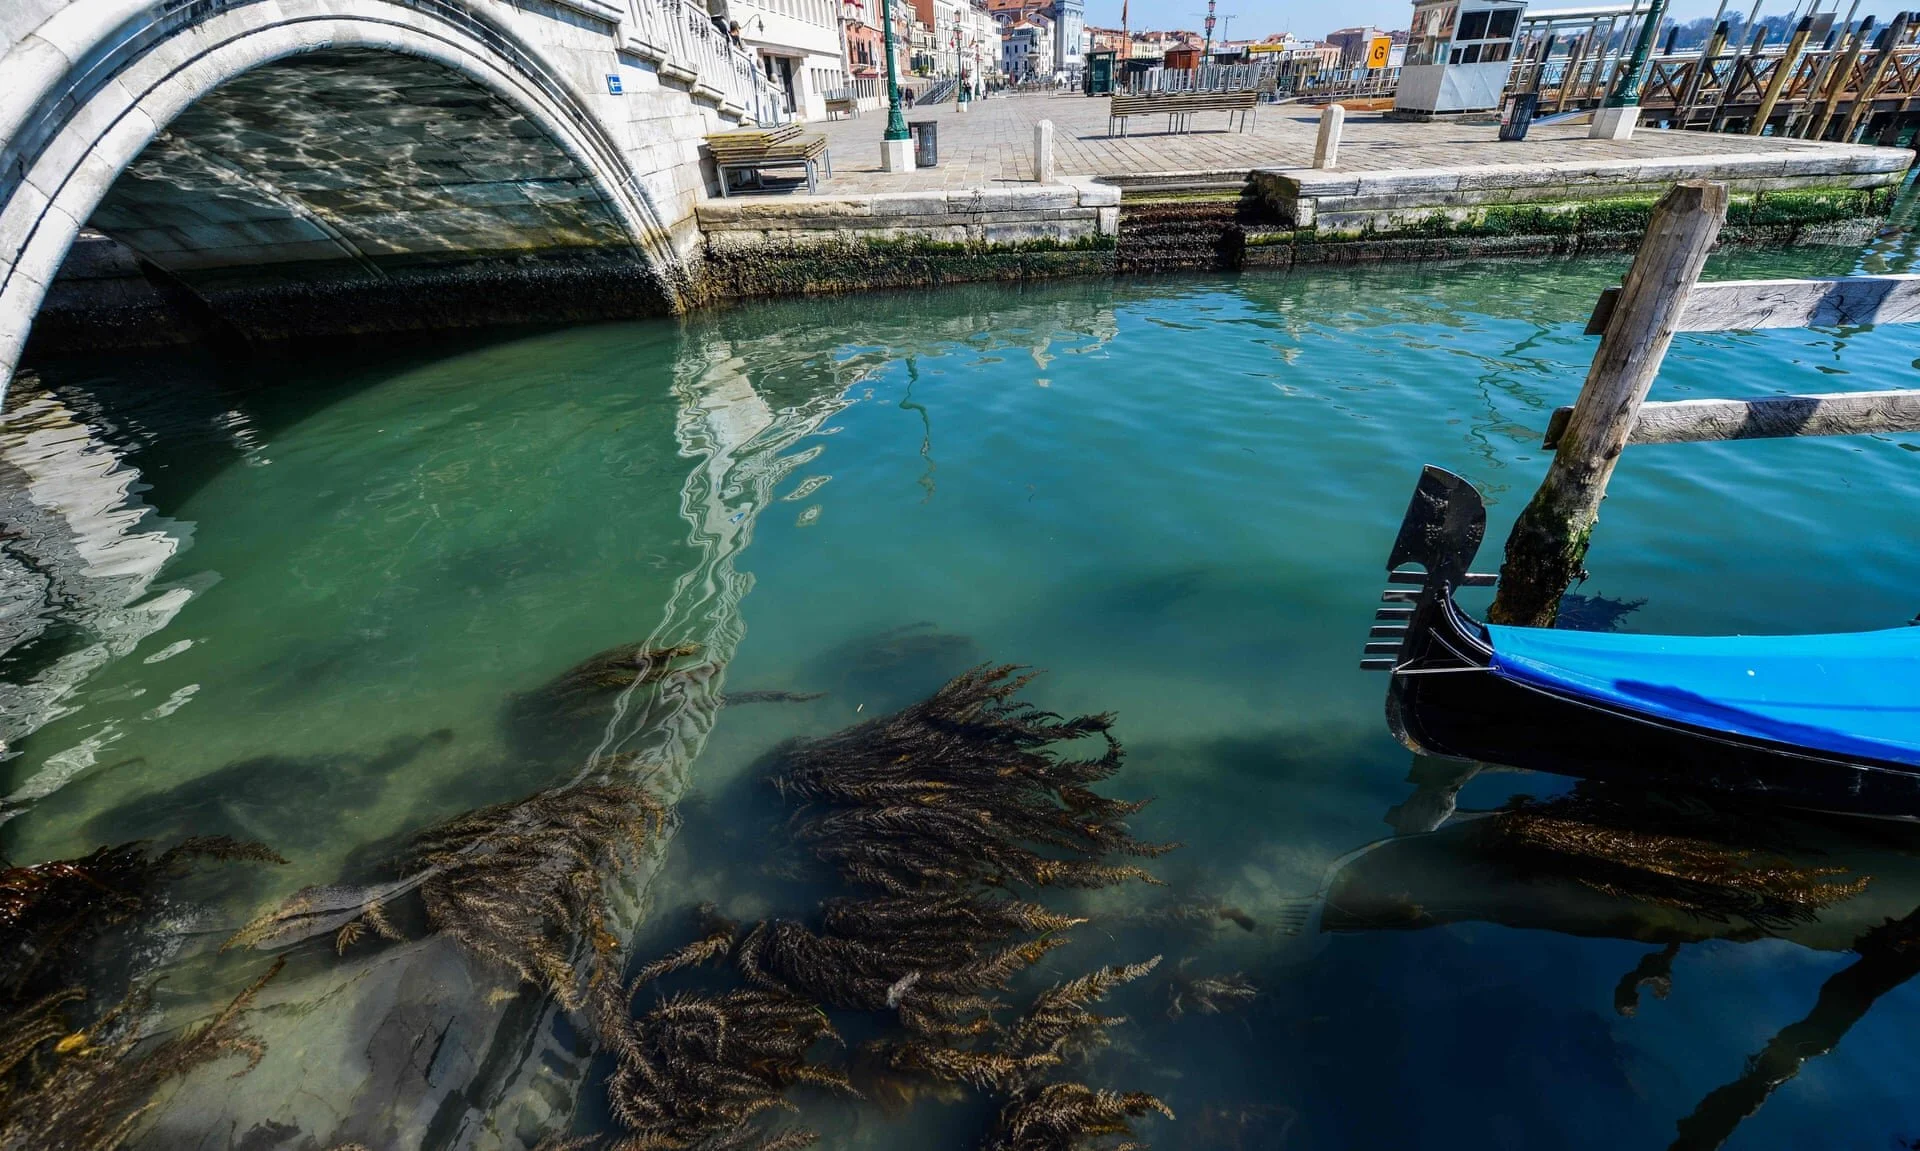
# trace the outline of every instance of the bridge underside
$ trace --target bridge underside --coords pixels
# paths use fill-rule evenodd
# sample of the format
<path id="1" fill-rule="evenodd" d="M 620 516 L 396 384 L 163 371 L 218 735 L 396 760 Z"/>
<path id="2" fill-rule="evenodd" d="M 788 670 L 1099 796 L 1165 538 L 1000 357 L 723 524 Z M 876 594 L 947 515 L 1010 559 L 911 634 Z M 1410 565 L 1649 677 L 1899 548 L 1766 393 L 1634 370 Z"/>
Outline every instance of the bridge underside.
<path id="1" fill-rule="evenodd" d="M 209 93 L 167 126 L 126 170 L 94 213 L 35 322 L 31 351 L 169 343 L 213 337 L 258 339 L 659 313 L 669 310 L 668 295 L 589 173 L 521 111 L 464 77 L 428 61 L 378 51 L 328 51 L 286 59 L 248 73 Z"/>

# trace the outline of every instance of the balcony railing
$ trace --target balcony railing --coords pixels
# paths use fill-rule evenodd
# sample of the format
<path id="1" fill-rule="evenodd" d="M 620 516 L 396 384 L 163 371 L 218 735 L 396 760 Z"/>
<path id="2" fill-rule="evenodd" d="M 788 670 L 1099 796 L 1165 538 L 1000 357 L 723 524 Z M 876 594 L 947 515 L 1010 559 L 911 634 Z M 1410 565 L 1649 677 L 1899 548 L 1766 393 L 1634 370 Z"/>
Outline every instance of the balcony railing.
<path id="1" fill-rule="evenodd" d="M 717 100 L 725 110 L 740 109 L 737 114 L 763 124 L 775 124 L 786 118 L 784 92 L 758 69 L 752 54 L 734 43 L 728 35 L 715 26 L 703 7 L 680 0 L 626 0 L 628 16 L 621 29 L 627 48 L 658 63 L 664 73 L 691 84 L 695 92 Z"/>

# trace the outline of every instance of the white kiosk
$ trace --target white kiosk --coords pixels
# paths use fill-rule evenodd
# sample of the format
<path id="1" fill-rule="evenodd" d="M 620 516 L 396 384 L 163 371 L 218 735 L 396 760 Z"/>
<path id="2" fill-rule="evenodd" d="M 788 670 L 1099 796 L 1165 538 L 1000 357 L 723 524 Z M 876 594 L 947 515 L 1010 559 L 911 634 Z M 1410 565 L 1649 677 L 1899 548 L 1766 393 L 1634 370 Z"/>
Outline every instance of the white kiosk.
<path id="1" fill-rule="evenodd" d="M 1497 109 L 1512 66 L 1516 40 L 1527 0 L 1416 0 L 1409 42 L 1395 97 L 1394 114 L 1416 119 Z"/>

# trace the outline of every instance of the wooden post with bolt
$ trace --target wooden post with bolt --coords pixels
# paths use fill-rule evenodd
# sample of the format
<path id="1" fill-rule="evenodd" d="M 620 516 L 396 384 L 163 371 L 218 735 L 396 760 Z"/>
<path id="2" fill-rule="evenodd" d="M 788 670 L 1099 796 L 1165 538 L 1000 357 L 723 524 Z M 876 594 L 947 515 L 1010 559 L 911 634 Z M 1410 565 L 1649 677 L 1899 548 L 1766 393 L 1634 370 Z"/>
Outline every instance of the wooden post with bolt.
<path id="1" fill-rule="evenodd" d="M 1541 627 L 1552 626 L 1563 594 L 1583 573 L 1584 558 L 1608 482 L 1686 308 L 1705 261 L 1727 216 L 1728 192 L 1725 185 L 1693 180 L 1676 185 L 1656 205 L 1646 234 L 1628 272 L 1587 377 L 1544 480 L 1510 532 L 1490 620 L 1497 623 Z"/>

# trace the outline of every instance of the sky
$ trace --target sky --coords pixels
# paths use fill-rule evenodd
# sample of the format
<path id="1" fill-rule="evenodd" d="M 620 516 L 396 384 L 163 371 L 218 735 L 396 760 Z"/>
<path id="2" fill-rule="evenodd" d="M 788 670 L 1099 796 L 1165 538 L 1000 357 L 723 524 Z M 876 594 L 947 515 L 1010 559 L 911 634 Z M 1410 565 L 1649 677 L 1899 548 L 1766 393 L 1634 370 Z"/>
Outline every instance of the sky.
<path id="1" fill-rule="evenodd" d="M 1411 0 L 1216 0 L 1218 17 L 1233 16 L 1231 24 L 1216 24 L 1216 35 L 1241 39 L 1288 31 L 1309 39 L 1341 27 L 1371 24 L 1390 30 L 1407 27 L 1412 9 Z M 1205 16 L 1206 0 L 1129 0 L 1129 27 L 1137 29 L 1199 28 Z M 1119 27 L 1122 0 L 1086 0 L 1087 22 L 1100 27 Z M 1713 16 L 1719 0 L 1670 0 L 1668 16 L 1683 21 Z M 1861 15 L 1875 14 L 1883 25 L 1900 4 L 1869 1 L 1861 3 Z M 1796 9 L 1794 0 L 1763 0 L 1760 15 L 1788 15 Z M 1598 0 L 1543 0 L 1530 6 L 1541 9 L 1572 7 Z M 1743 19 L 1753 0 L 1728 0 L 1728 10 L 1739 9 Z M 1820 0 L 1822 10 L 1832 10 L 1835 0 Z M 1841 0 L 1840 9 L 1843 16 L 1853 0 Z"/>

